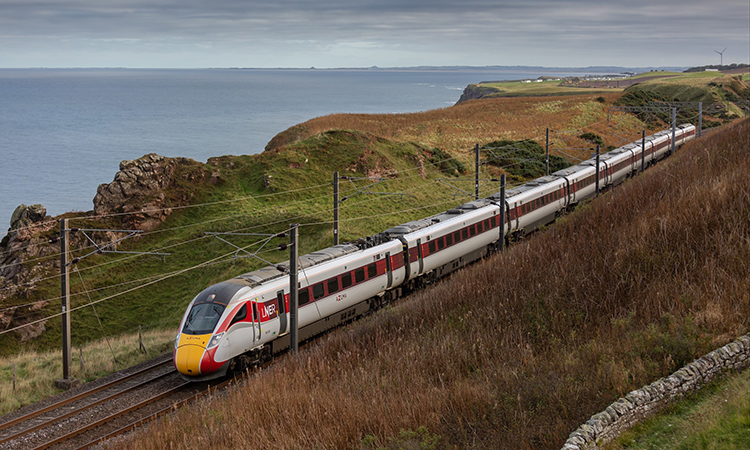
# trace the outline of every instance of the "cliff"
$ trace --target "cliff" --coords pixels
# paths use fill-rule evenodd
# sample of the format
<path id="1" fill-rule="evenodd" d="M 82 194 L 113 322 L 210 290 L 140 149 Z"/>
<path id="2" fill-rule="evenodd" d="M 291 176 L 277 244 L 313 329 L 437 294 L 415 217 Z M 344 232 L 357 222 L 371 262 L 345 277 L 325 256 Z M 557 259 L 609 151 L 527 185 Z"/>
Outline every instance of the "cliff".
<path id="1" fill-rule="evenodd" d="M 101 184 L 93 201 L 95 210 L 86 213 L 86 217 L 110 225 L 101 228 L 124 228 L 148 231 L 156 229 L 172 212 L 174 207 L 187 205 L 195 195 L 194 190 L 180 187 L 181 183 L 201 184 L 207 182 L 215 184 L 219 176 L 215 172 L 212 177 L 204 170 L 202 164 L 187 158 L 168 158 L 151 153 L 135 160 L 122 161 L 113 181 L 108 184 Z M 46 214 L 46 208 L 40 204 L 28 206 L 21 204 L 12 214 L 10 227 L 0 246 L 0 305 L 14 304 L 24 300 L 24 306 L 11 306 L 0 310 L 0 325 L 4 328 L 14 327 L 44 317 L 41 311 L 50 305 L 48 300 L 35 301 L 35 291 L 41 282 L 60 272 L 59 247 L 49 241 L 59 235 L 58 219 L 71 214 L 52 217 Z M 39 336 L 46 330 L 45 321 L 37 324 L 21 328 L 16 331 L 21 344 Z M 105 245 L 122 237 L 115 232 L 99 232 L 88 236 L 99 246 Z M 84 247 L 90 244 L 85 236 L 78 233 L 70 233 L 70 248 Z"/>

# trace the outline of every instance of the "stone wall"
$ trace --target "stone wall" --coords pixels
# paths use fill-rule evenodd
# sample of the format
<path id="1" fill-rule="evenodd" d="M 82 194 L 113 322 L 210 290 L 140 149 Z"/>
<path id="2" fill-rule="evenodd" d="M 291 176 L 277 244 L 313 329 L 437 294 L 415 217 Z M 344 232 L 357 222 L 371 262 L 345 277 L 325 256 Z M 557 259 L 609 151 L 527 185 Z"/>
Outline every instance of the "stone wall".
<path id="1" fill-rule="evenodd" d="M 642 388 L 631 392 L 610 405 L 603 411 L 593 416 L 570 435 L 562 450 L 593 450 L 615 439 L 623 432 L 665 407 L 668 403 L 702 387 L 728 370 L 740 370 L 750 366 L 750 333 L 692 362 L 671 375 Z"/>

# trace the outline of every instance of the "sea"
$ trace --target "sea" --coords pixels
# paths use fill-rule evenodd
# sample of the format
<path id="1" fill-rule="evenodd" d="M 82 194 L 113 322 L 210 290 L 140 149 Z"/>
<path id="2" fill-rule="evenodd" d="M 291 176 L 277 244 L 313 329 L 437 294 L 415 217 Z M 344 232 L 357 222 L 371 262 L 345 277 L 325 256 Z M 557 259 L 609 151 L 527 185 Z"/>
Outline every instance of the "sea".
<path id="1" fill-rule="evenodd" d="M 405 113 L 443 108 L 455 105 L 466 85 L 483 81 L 581 75 L 586 71 L 563 70 L 528 71 L 498 68 L 326 69 L 0 69 L 0 238 L 10 224 L 11 214 L 19 204 L 43 204 L 52 217 L 65 212 L 91 210 L 98 185 L 112 181 L 121 161 L 134 159 L 152 152 L 169 157 L 187 157 L 204 162 L 213 156 L 261 153 L 275 135 L 294 125 L 316 117 L 336 113 Z"/>

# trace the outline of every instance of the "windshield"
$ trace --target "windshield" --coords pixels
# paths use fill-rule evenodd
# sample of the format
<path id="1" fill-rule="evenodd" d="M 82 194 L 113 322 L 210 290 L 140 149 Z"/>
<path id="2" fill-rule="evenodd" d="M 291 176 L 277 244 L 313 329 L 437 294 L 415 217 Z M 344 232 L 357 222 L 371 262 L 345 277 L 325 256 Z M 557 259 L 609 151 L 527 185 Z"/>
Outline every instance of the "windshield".
<path id="1" fill-rule="evenodd" d="M 212 333 L 225 309 L 224 305 L 216 303 L 205 302 L 194 305 L 190 311 L 185 322 L 182 332 L 188 334 L 197 335 L 208 334 Z"/>

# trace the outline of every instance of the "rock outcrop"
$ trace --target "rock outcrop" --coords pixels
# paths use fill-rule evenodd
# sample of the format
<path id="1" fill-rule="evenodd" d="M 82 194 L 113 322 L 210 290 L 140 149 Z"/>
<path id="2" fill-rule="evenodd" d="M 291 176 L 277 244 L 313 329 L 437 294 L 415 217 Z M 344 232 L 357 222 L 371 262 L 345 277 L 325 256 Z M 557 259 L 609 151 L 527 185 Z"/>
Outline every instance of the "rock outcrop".
<path id="1" fill-rule="evenodd" d="M 494 94 L 497 94 L 503 92 L 498 89 L 493 87 L 485 86 L 474 84 L 469 84 L 464 90 L 456 105 L 470 100 L 479 99 L 490 97 Z"/>
<path id="2" fill-rule="evenodd" d="M 40 272 L 44 269 L 33 265 L 24 270 L 24 263 L 28 261 L 56 253 L 56 249 L 49 246 L 48 236 L 41 236 L 56 227 L 56 223 L 51 217 L 46 215 L 46 207 L 38 204 L 29 206 L 22 204 L 16 208 L 11 217 L 10 229 L 0 245 L 0 286 L 4 287 L 0 292 L 0 299 L 16 294 L 17 285 L 32 282 L 35 277 L 41 277 Z"/>
<path id="3" fill-rule="evenodd" d="M 22 204 L 16 208 L 12 215 L 8 233 L 0 244 L 0 305 L 5 298 L 15 297 L 28 298 L 28 294 L 42 278 L 48 275 L 49 271 L 59 266 L 59 260 L 53 257 L 57 252 L 57 248 L 47 241 L 58 223 L 46 214 L 46 208 L 38 204 L 29 206 Z M 20 315 L 29 320 L 34 317 L 34 312 L 46 306 L 48 302 L 41 302 L 21 307 L 3 309 L 0 313 L 0 327 L 6 328 L 13 324 L 17 323 L 16 316 Z M 40 322 L 31 327 L 20 328 L 19 333 L 22 342 L 35 338 L 45 330 L 44 322 Z"/>
<path id="4" fill-rule="evenodd" d="M 107 222 L 116 224 L 118 228 L 153 230 L 171 214 L 174 207 L 190 204 L 195 190 L 183 188 L 185 182 L 190 184 L 217 183 L 221 180 L 217 170 L 209 178 L 203 164 L 187 158 L 167 158 L 153 153 L 131 161 L 122 161 L 112 183 L 99 185 L 94 201 L 94 211 L 87 214 L 95 218 L 104 218 Z M 50 239 L 59 235 L 58 220 L 47 215 L 43 205 L 21 205 L 13 212 L 8 233 L 0 244 L 0 305 L 25 303 L 23 306 L 3 308 L 0 312 L 0 327 L 6 329 L 32 322 L 44 316 L 41 311 L 49 305 L 47 301 L 32 301 L 38 282 L 60 271 L 59 246 L 50 243 Z M 70 233 L 70 246 L 75 249 L 89 244 L 88 239 L 102 246 L 117 240 L 121 235 L 111 232 L 96 232 L 87 237 L 79 233 Z M 17 333 L 22 343 L 35 338 L 45 331 L 44 321 L 17 329 Z"/>
<path id="5" fill-rule="evenodd" d="M 113 181 L 108 184 L 101 184 L 94 199 L 94 215 L 101 216 L 123 214 L 123 223 L 128 227 L 148 231 L 153 230 L 172 213 L 173 202 L 168 201 L 165 190 L 173 184 L 177 168 L 181 165 L 198 165 L 197 161 L 187 158 L 169 158 L 152 153 L 135 160 L 122 161 Z M 206 176 L 201 169 L 189 176 L 192 181 L 205 181 Z M 184 199 L 178 199 L 179 204 Z"/>

